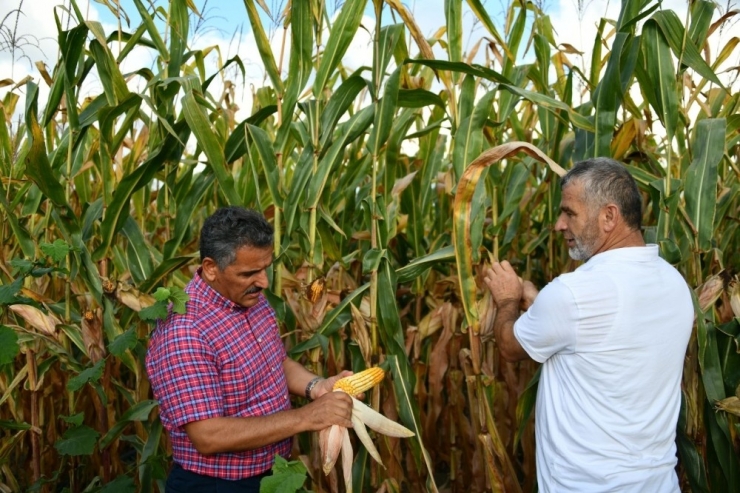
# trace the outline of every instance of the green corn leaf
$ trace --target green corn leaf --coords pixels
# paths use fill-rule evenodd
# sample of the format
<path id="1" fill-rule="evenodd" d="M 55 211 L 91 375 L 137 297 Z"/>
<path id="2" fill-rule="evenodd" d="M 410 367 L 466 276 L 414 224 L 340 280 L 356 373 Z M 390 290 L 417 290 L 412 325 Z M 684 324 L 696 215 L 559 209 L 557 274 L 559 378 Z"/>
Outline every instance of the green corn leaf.
<path id="1" fill-rule="evenodd" d="M 373 72 L 373 78 L 371 87 L 373 95 L 376 95 L 384 78 L 387 67 L 398 45 L 399 41 L 403 39 L 404 27 L 402 23 L 382 27 L 380 31 L 378 43 L 378 49 L 374 50 L 372 74 Z"/>
<path id="2" fill-rule="evenodd" d="M 244 0 L 244 4 L 247 11 L 248 17 L 263 66 L 276 91 L 280 93 L 283 91 L 283 84 L 266 34 L 255 5 L 254 0 Z"/>
<path id="3" fill-rule="evenodd" d="M 313 87 L 313 94 L 318 100 L 328 81 L 341 61 L 357 31 L 361 21 L 367 0 L 355 0 L 344 3 L 331 29 L 325 49 L 321 57 Z"/>
<path id="4" fill-rule="evenodd" d="M 112 201 L 107 207 L 100 231 L 101 237 L 101 243 L 92 256 L 93 260 L 99 260 L 105 256 L 114 236 L 123 226 L 128 215 L 131 196 L 142 187 L 151 181 L 167 160 L 178 160 L 183 151 L 182 141 L 187 141 L 190 132 L 184 121 L 179 121 L 173 129 L 178 133 L 179 139 L 169 135 L 161 142 L 160 146 L 151 153 L 150 157 L 131 173 L 123 178 L 117 185 Z"/>
<path id="5" fill-rule="evenodd" d="M 480 154 L 483 146 L 483 129 L 491 111 L 496 91 L 489 91 L 479 101 L 471 115 L 462 120 L 454 138 L 453 150 L 452 155 L 453 167 L 457 177 L 461 176 L 467 164 Z"/>
<path id="6" fill-rule="evenodd" d="M 193 220 L 205 196 L 212 188 L 215 178 L 213 174 L 209 173 L 200 173 L 196 178 L 186 194 L 177 206 L 177 214 L 175 218 L 174 233 L 172 237 L 165 245 L 163 253 L 163 259 L 169 259 L 175 256 L 187 233 L 191 229 Z M 147 278 L 151 274 L 147 274 Z"/>
<path id="7" fill-rule="evenodd" d="M 273 148 L 267 132 L 256 126 L 247 124 L 246 128 L 257 151 L 256 155 L 250 154 L 250 158 L 253 162 L 255 169 L 259 169 L 254 161 L 259 157 L 259 162 L 264 176 L 268 186 L 273 203 L 276 207 L 283 208 L 283 199 L 280 190 L 280 176 Z"/>
<path id="8" fill-rule="evenodd" d="M 141 19 L 153 43 L 156 47 L 162 60 L 169 60 L 169 53 L 165 44 L 160 35 L 160 31 L 156 26 L 152 17 L 144 6 L 142 0 L 133 0 L 136 7 L 141 17 Z"/>
<path id="9" fill-rule="evenodd" d="M 116 440 L 131 422 L 138 422 L 147 421 L 151 412 L 158 404 L 156 400 L 145 400 L 135 404 L 126 411 L 101 439 L 99 444 L 100 450 L 103 450 Z"/>
<path id="10" fill-rule="evenodd" d="M 367 82 L 362 78 L 358 76 L 351 76 L 340 85 L 332 95 L 323 111 L 321 113 L 319 126 L 320 128 L 320 146 L 323 150 L 332 137 L 337 123 L 347 111 L 355 100 L 362 89 L 367 86 Z"/>
<path id="11" fill-rule="evenodd" d="M 642 63 L 636 67 L 638 77 L 641 81 L 641 86 L 646 98 L 654 109 L 666 129 L 669 143 L 675 134 L 678 121 L 678 114 L 679 108 L 675 77 L 675 71 L 671 55 L 670 48 L 658 26 L 652 19 L 644 24 L 641 38 L 642 56 Z"/>
<path id="12" fill-rule="evenodd" d="M 462 18 L 462 0 L 444 0 L 444 7 L 447 32 L 448 56 L 450 62 L 458 62 L 462 60 L 462 39 L 463 35 Z"/>
<path id="13" fill-rule="evenodd" d="M 682 22 L 674 11 L 670 10 L 662 10 L 657 12 L 651 17 L 651 21 L 655 22 L 662 32 L 676 57 L 677 57 L 685 64 L 695 70 L 698 74 L 720 86 L 724 87 L 717 76 L 701 55 L 691 38 L 686 36 L 685 30 Z"/>
<path id="14" fill-rule="evenodd" d="M 410 108 L 420 108 L 433 105 L 443 109 L 445 108 L 445 104 L 441 97 L 435 93 L 422 89 L 400 89 L 398 95 L 398 99 L 397 103 L 399 107 Z"/>
<path id="15" fill-rule="evenodd" d="M 313 208 L 317 207 L 322 193 L 326 185 L 330 172 L 341 162 L 344 155 L 345 147 L 351 143 L 356 137 L 364 133 L 373 121 L 374 114 L 371 112 L 363 111 L 358 113 L 342 126 L 342 136 L 335 141 L 324 156 L 320 161 L 316 172 L 311 179 L 306 193 L 305 204 L 306 208 Z"/>
<path id="16" fill-rule="evenodd" d="M 246 119 L 236 126 L 227 140 L 224 151 L 226 158 L 226 162 L 230 163 L 246 154 L 248 142 L 247 136 L 246 125 L 258 125 L 277 111 L 277 105 L 270 105 L 260 110 Z"/>
<path id="17" fill-rule="evenodd" d="M 416 380 L 405 355 L 388 354 L 387 359 L 394 377 L 393 384 L 394 393 L 399 406 L 399 414 L 403 423 L 416 434 L 410 440 L 417 466 L 420 469 L 422 458 L 428 472 L 428 476 L 426 486 L 428 491 L 438 493 L 438 489 L 434 477 L 434 469 L 430 455 L 423 443 L 419 415 L 419 411 L 413 391 Z"/>
<path id="18" fill-rule="evenodd" d="M 219 184 L 221 191 L 230 204 L 237 205 L 242 203 L 236 191 L 233 177 L 225 167 L 226 161 L 224 155 L 224 151 L 216 134 L 211 127 L 208 118 L 191 91 L 183 97 L 182 103 L 184 116 L 189 126 L 207 157 L 211 168 Z"/>
<path id="19" fill-rule="evenodd" d="M 454 261 L 455 257 L 454 247 L 449 245 L 424 256 L 413 260 L 406 265 L 398 269 L 396 273 L 399 283 L 403 283 L 408 282 L 416 278 L 438 263 L 449 263 Z"/>
<path id="20" fill-rule="evenodd" d="M 181 66 L 185 60 L 185 54 L 187 47 L 189 28 L 188 6 L 185 0 L 174 0 L 169 3 L 170 9 L 168 17 L 169 36 L 170 40 L 169 53 L 169 58 L 167 61 L 167 73 L 168 77 L 180 77 Z"/>
<path id="21" fill-rule="evenodd" d="M 400 68 L 397 68 L 389 78 L 386 84 L 383 98 L 377 103 L 378 109 L 375 113 L 375 120 L 368 138 L 367 148 L 373 156 L 379 156 L 381 147 L 386 143 L 393 124 L 393 116 L 395 112 L 400 81 Z"/>
<path id="22" fill-rule="evenodd" d="M 717 200 L 718 167 L 724 155 L 724 150 L 726 123 L 724 119 L 705 119 L 697 123 L 693 149 L 693 160 L 686 173 L 685 188 L 686 212 L 698 234 L 696 240 L 699 251 L 708 251 L 711 247 L 711 241 L 714 234 L 714 225 Z"/>
<path id="23" fill-rule="evenodd" d="M 185 256 L 175 257 L 165 260 L 155 268 L 151 276 L 139 286 L 140 290 L 143 292 L 148 292 L 161 282 L 170 274 L 198 258 L 198 253 Z"/>
<path id="24" fill-rule="evenodd" d="M 291 33 L 291 44 L 288 75 L 283 95 L 282 114 L 282 122 L 275 140 L 275 148 L 278 153 L 282 150 L 288 137 L 299 95 L 305 86 L 313 67 L 313 28 L 309 2 L 298 1 L 291 3 L 290 19 Z"/>

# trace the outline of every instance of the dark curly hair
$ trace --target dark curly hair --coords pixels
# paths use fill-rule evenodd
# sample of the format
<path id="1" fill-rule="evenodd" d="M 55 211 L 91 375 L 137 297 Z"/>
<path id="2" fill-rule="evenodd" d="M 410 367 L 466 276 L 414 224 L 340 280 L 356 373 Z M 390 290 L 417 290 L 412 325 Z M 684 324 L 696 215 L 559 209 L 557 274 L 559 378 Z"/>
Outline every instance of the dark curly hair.
<path id="1" fill-rule="evenodd" d="M 215 261 L 221 271 L 235 261 L 237 249 L 244 247 L 251 247 L 261 249 L 272 247 L 273 243 L 273 228 L 261 214 L 255 211 L 236 206 L 229 206 L 217 210 L 214 214 L 207 218 L 201 231 L 200 242 L 200 258 L 201 262 L 206 258 L 210 258 Z"/>

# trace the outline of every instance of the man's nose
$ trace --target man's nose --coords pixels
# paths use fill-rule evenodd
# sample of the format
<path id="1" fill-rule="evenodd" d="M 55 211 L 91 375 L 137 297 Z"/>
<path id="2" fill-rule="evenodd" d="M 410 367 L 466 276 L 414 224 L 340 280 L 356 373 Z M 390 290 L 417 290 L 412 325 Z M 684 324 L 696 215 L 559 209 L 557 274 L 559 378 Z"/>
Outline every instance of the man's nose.
<path id="1" fill-rule="evenodd" d="M 567 229 L 562 213 L 561 215 L 559 215 L 554 227 L 555 232 L 556 231 L 563 231 Z"/>
<path id="2" fill-rule="evenodd" d="M 268 279 L 266 270 L 262 270 L 257 276 L 255 281 L 255 285 L 262 289 L 265 289 L 269 287 L 269 279 Z"/>

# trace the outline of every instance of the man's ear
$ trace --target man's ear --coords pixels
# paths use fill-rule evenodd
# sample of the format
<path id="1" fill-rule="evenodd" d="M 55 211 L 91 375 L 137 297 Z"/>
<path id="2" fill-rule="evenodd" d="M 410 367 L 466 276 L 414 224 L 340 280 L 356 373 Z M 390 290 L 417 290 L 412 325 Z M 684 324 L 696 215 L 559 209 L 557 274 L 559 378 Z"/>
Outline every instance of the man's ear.
<path id="1" fill-rule="evenodd" d="M 605 232 L 609 232 L 613 231 L 616 227 L 620 220 L 621 216 L 619 209 L 617 205 L 612 203 L 609 203 L 603 207 L 602 212 L 603 223 L 602 226 Z"/>
<path id="2" fill-rule="evenodd" d="M 201 266 L 202 268 L 202 275 L 205 280 L 210 283 L 215 281 L 219 272 L 219 268 L 217 263 L 212 259 L 210 257 L 206 257 L 202 262 Z"/>

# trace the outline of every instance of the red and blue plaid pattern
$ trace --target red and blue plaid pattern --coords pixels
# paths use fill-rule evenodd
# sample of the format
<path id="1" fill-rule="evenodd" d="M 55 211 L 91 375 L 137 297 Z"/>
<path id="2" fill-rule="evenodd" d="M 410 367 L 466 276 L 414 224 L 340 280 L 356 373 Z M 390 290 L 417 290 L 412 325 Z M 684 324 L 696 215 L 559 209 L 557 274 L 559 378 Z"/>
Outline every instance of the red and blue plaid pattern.
<path id="1" fill-rule="evenodd" d="M 201 474 L 232 480 L 258 475 L 270 469 L 276 453 L 287 458 L 290 451 L 290 439 L 249 451 L 204 456 L 197 452 L 183 428 L 186 423 L 216 417 L 241 417 L 269 415 L 291 407 L 282 363 L 286 356 L 273 311 L 263 296 L 252 308 L 243 308 L 219 294 L 202 280 L 199 271 L 185 289 L 190 297 L 185 315 L 171 312 L 165 322 L 160 322 L 150 341 L 146 362 L 147 370 L 154 394 L 160 405 L 160 416 L 172 442 L 174 460 L 185 469 Z"/>

